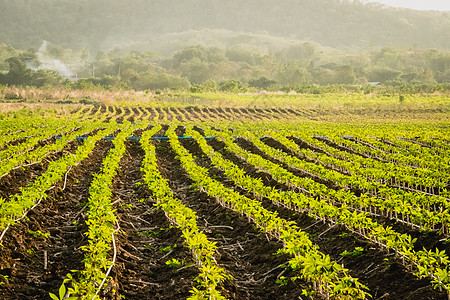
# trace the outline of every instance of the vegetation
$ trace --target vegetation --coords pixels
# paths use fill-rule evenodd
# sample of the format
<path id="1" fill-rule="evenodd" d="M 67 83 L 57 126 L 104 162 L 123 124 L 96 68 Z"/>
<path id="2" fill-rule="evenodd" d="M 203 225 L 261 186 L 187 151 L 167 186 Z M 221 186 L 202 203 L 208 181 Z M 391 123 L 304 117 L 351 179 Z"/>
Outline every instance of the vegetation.
<path id="1" fill-rule="evenodd" d="M 281 44 L 289 44 L 292 40 L 301 41 L 312 41 L 328 47 L 341 48 L 365 48 L 389 45 L 408 48 L 416 45 L 420 48 L 450 49 L 449 17 L 447 13 L 439 12 L 424 12 L 402 9 L 387 8 L 378 4 L 364 4 L 363 1 L 309 0 L 286 1 L 281 5 L 275 0 L 247 1 L 230 0 L 225 2 L 220 0 L 156 1 L 134 0 L 132 4 L 117 0 L 95 1 L 48 0 L 44 1 L 14 1 L 2 0 L 0 16 L 0 41 L 21 48 L 39 47 L 43 39 L 66 47 L 79 49 L 84 48 L 93 54 L 97 51 L 116 47 L 141 48 L 155 47 L 157 51 L 165 52 L 186 46 L 181 43 L 212 44 L 223 46 L 244 44 L 265 47 L 272 51 Z"/>
<path id="2" fill-rule="evenodd" d="M 47 89 L 53 87 L 74 90 L 89 90 L 93 91 L 112 90 L 160 91 L 165 90 L 188 90 L 193 93 L 212 92 L 238 92 L 279 91 L 316 94 L 352 91 L 368 94 L 380 90 L 380 85 L 400 93 L 441 92 L 448 92 L 450 79 L 450 54 L 444 51 L 411 49 L 405 50 L 386 47 L 379 50 L 352 52 L 326 50 L 317 45 L 309 43 L 301 43 L 275 52 L 253 51 L 243 48 L 226 48 L 195 46 L 185 48 L 168 57 L 146 52 L 126 52 L 115 50 L 108 53 L 99 52 L 96 56 L 82 60 L 83 52 L 66 49 L 55 50 L 58 46 L 51 46 L 38 52 L 17 50 L 3 44 L 0 48 L 0 57 L 4 59 L 0 64 L 0 86 L 32 86 Z M 66 74 L 67 69 L 41 63 L 44 54 L 54 61 L 58 61 L 61 65 L 65 63 L 73 68 L 71 75 Z M 9 95 L 5 99 L 18 100 L 23 99 L 17 95 Z"/>
<path id="3" fill-rule="evenodd" d="M 205 197 L 212 198 L 216 206 L 235 213 L 261 230 L 267 241 L 279 240 L 278 255 L 285 255 L 284 265 L 295 275 L 274 277 L 274 283 L 290 290 L 294 281 L 302 280 L 304 285 L 296 294 L 339 299 L 363 299 L 373 292 L 373 286 L 362 277 L 358 279 L 350 275 L 345 265 L 346 260 L 370 260 L 375 249 L 380 249 L 377 255 L 388 256 L 384 250 L 396 255 L 390 259 L 403 266 L 405 272 L 428 280 L 431 294 L 434 287 L 441 296 L 450 291 L 449 262 L 447 246 L 449 235 L 449 155 L 448 123 L 345 124 L 306 121 L 295 111 L 245 109 L 249 122 L 225 121 L 238 115 L 238 108 L 134 107 L 83 106 L 68 119 L 79 122 L 62 124 L 55 115 L 52 124 L 33 122 L 36 116 L 3 115 L 0 124 L 2 136 L 0 158 L 10 168 L 3 171 L 9 176 L 16 176 L 11 167 L 27 168 L 26 163 L 36 163 L 63 149 L 69 152 L 51 162 L 33 182 L 0 202 L 1 239 L 7 239 L 6 229 L 16 230 L 18 219 L 30 222 L 22 217 L 38 206 L 47 205 L 48 191 L 59 182 L 64 181 L 64 187 L 59 193 L 64 194 L 67 176 L 72 167 L 84 160 L 92 159 L 91 154 L 104 136 L 113 135 L 112 147 L 98 160 L 102 167 L 89 184 L 89 195 L 82 229 L 89 241 L 77 250 L 82 252 L 84 268 L 77 272 L 69 268 L 51 296 L 54 300 L 69 296 L 92 299 L 106 293 L 117 295 L 121 292 L 102 286 L 118 286 L 109 274 L 115 268 L 116 256 L 125 251 L 116 240 L 122 237 L 118 232 L 125 216 L 120 210 L 132 211 L 138 205 L 152 205 L 145 209 L 161 210 L 170 222 L 178 228 L 183 241 L 155 248 L 152 243 L 163 233 L 147 219 L 144 228 L 135 228 L 137 234 L 149 243 L 137 246 L 150 252 L 160 252 L 161 258 L 157 263 L 175 274 L 191 267 L 183 258 L 170 256 L 172 252 L 184 247 L 191 253 L 199 271 L 191 279 L 190 299 L 226 299 L 231 295 L 229 289 L 235 278 L 219 260 L 224 247 L 218 242 L 226 238 L 214 231 L 215 227 L 232 230 L 238 224 L 201 227 L 201 220 L 208 217 L 200 214 L 197 206 L 186 206 L 187 197 L 177 198 L 183 189 L 174 189 L 167 178 L 167 170 L 157 148 L 166 144 L 192 183 L 186 190 L 196 189 Z M 113 184 L 124 156 L 137 159 L 126 153 L 131 143 L 142 152 L 142 162 L 137 168 L 143 173 L 143 180 L 134 182 L 131 188 L 141 189 L 145 185 L 151 194 L 147 199 L 133 194 L 134 204 L 120 203 L 115 208 L 112 202 Z M 311 226 L 296 222 L 286 211 L 309 217 L 326 228 L 318 233 L 319 237 L 336 227 L 342 226 L 341 238 L 358 237 L 366 242 L 334 251 L 333 256 L 344 261 L 344 266 L 331 258 L 330 249 L 316 244 L 320 240 L 307 233 Z M 50 243 L 54 238 L 51 229 L 43 225 L 37 228 L 26 227 L 24 234 L 35 241 Z M 72 151 L 64 146 L 86 132 L 91 136 Z M 32 246 L 24 249 L 27 256 L 41 260 L 38 247 Z M 47 145 L 37 143 L 56 135 L 64 136 Z M 163 127 L 167 128 L 163 142 L 154 141 L 155 135 L 164 131 Z M 12 275 L 0 288 L 0 292 L 17 279 Z M 138 131 L 140 142 L 126 139 Z M 223 216 L 225 224 L 232 221 L 231 216 Z M 192 144 L 199 149 L 194 156 Z M 184 131 L 184 137 L 179 136 L 180 129 Z M 424 238 L 434 242 L 423 243 Z M 258 171 L 252 173 L 248 166 Z"/>

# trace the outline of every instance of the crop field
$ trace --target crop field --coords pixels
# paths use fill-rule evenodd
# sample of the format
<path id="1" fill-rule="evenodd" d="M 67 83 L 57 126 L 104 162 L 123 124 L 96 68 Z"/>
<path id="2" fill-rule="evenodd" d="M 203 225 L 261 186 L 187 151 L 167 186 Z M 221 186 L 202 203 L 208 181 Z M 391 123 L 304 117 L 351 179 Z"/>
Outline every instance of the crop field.
<path id="1" fill-rule="evenodd" d="M 448 299 L 450 292 L 450 127 L 449 122 L 373 123 L 336 123 L 305 121 L 313 112 L 292 108 L 201 108 L 195 107 L 85 106 L 66 115 L 55 114 L 44 118 L 34 115 L 4 115 L 0 120 L 0 299 L 403 299 Z"/>

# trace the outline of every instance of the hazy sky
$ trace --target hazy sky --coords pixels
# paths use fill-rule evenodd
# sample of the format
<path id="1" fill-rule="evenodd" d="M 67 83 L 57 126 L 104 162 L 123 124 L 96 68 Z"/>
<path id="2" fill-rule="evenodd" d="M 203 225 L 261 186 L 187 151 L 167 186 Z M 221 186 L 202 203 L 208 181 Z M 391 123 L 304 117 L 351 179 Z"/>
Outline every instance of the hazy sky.
<path id="1" fill-rule="evenodd" d="M 450 0 L 365 0 L 368 2 L 376 2 L 381 3 L 392 6 L 398 7 L 402 7 L 421 10 L 433 10 L 450 11 Z"/>

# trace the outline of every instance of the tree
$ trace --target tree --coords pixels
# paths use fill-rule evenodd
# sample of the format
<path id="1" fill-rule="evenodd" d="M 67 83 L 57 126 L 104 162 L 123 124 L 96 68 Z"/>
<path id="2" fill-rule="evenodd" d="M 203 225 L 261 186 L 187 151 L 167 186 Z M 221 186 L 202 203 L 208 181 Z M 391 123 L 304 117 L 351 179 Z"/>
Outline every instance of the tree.
<path id="1" fill-rule="evenodd" d="M 345 65 L 340 66 L 336 67 L 335 72 L 335 78 L 333 84 L 354 84 L 356 81 L 356 76 L 353 68 L 349 66 Z"/>
<path id="2" fill-rule="evenodd" d="M 311 82 L 311 74 L 306 69 L 299 66 L 297 62 L 290 61 L 285 63 L 281 64 L 276 75 L 277 81 L 282 85 L 291 85 L 306 84 Z"/>
<path id="3" fill-rule="evenodd" d="M 257 79 L 250 80 L 248 83 L 249 86 L 258 88 L 262 89 L 266 89 L 274 85 L 276 82 L 275 80 L 271 80 L 264 76 L 261 77 Z"/>
<path id="4" fill-rule="evenodd" d="M 371 82 L 382 82 L 391 81 L 396 79 L 403 73 L 400 71 L 389 68 L 383 68 L 377 67 L 368 72 L 367 77 L 368 81 Z"/>
<path id="5" fill-rule="evenodd" d="M 233 92 L 237 92 L 245 90 L 245 86 L 243 86 L 241 82 L 237 80 L 229 80 L 222 83 L 219 88 L 220 91 Z"/>
<path id="6" fill-rule="evenodd" d="M 211 78 L 213 74 L 212 73 L 210 68 L 210 64 L 201 60 L 197 58 L 195 58 L 188 62 L 181 65 L 181 69 L 183 69 L 182 74 L 180 74 L 184 77 L 187 77 L 192 84 L 200 84 Z"/>
<path id="7" fill-rule="evenodd" d="M 158 73 L 147 72 L 136 75 L 136 81 L 130 82 L 130 86 L 137 90 L 145 90 L 149 89 L 151 90 L 174 89 L 187 89 L 191 86 L 188 80 L 189 79 L 164 73 Z"/>
<path id="8" fill-rule="evenodd" d="M 279 55 L 282 59 L 287 60 L 295 60 L 308 61 L 313 59 L 317 54 L 317 46 L 313 44 L 309 43 L 302 43 L 304 44 L 299 44 L 290 46 L 280 51 Z"/>
<path id="9" fill-rule="evenodd" d="M 23 61 L 18 57 L 13 57 L 6 60 L 6 61 L 9 65 L 9 71 L 7 75 L 5 76 L 6 78 L 6 83 L 12 85 L 26 85 L 31 83 L 32 76 L 32 72 L 31 70 L 27 68 L 27 66 L 24 61 Z"/>

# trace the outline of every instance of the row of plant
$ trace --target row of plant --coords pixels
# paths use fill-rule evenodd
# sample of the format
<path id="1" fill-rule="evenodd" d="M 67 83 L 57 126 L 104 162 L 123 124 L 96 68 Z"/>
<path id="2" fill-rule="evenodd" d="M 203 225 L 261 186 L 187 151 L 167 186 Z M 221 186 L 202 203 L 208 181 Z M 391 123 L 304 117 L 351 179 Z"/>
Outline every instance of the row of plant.
<path id="1" fill-rule="evenodd" d="M 89 188 L 89 198 L 87 204 L 87 217 L 85 222 L 88 227 L 88 231 L 84 233 L 88 239 L 88 244 L 80 247 L 84 252 L 84 269 L 77 272 L 75 276 L 69 274 L 68 276 L 71 281 L 71 285 L 67 292 L 73 297 L 84 299 L 99 299 L 98 295 L 103 285 L 108 279 L 108 275 L 115 261 L 116 252 L 114 235 L 117 230 L 115 227 L 117 220 L 115 216 L 111 201 L 112 193 L 111 189 L 113 180 L 118 171 L 120 160 L 126 149 L 125 141 L 136 129 L 146 127 L 144 125 L 132 127 L 130 122 L 125 122 L 123 125 L 127 128 L 122 129 L 113 140 L 113 147 L 109 150 L 107 155 L 103 160 L 101 169 L 99 173 L 93 175 L 93 179 Z M 113 259 L 110 258 L 112 249 L 114 250 Z"/>
<path id="2" fill-rule="evenodd" d="M 406 150 L 402 151 L 398 150 L 394 153 L 379 149 L 367 142 L 363 142 L 362 138 L 357 138 L 353 136 L 340 136 L 335 133 L 330 133 L 329 138 L 338 144 L 343 145 L 352 149 L 359 153 L 364 153 L 370 156 L 378 159 L 384 162 L 389 162 L 403 167 L 411 176 L 418 177 L 424 176 L 437 179 L 438 181 L 440 172 L 448 172 L 450 169 L 450 158 L 447 157 L 435 149 L 431 151 L 426 147 L 422 147 L 420 152 L 415 155 L 411 152 Z"/>
<path id="3" fill-rule="evenodd" d="M 219 182 L 208 176 L 208 170 L 195 164 L 193 157 L 179 142 L 174 130 L 176 126 L 172 125 L 168 131 L 169 141 L 177 156 L 193 181 L 211 196 L 217 199 L 220 204 L 245 215 L 268 234 L 282 241 L 284 246 L 282 252 L 287 253 L 293 256 L 289 263 L 290 267 L 299 273 L 300 277 L 312 283 L 314 290 L 323 295 L 340 299 L 362 299 L 366 297 L 365 287 L 356 279 L 347 274 L 348 270 L 331 260 L 329 256 L 319 251 L 318 246 L 313 244 L 306 233 L 300 230 L 294 223 L 278 217 L 276 213 L 264 209 L 259 201 L 250 199 L 231 189 L 226 188 Z"/>
<path id="4" fill-rule="evenodd" d="M 337 150 L 329 146 L 324 142 L 304 135 L 300 138 L 311 147 L 318 147 L 319 150 L 328 154 L 325 154 L 307 149 L 300 149 L 296 144 L 284 138 L 283 144 L 287 145 L 287 142 L 298 153 L 302 153 L 310 158 L 317 159 L 319 162 L 338 167 L 351 172 L 353 176 L 349 179 L 357 178 L 357 182 L 349 182 L 350 185 L 357 184 L 360 189 L 375 193 L 377 188 L 382 187 L 395 187 L 399 189 L 412 192 L 416 197 L 423 198 L 424 195 L 431 196 L 426 198 L 430 203 L 426 205 L 434 205 L 440 202 L 445 207 L 446 198 L 450 198 L 446 190 L 448 183 L 446 172 L 439 171 L 442 176 L 438 181 L 431 178 L 423 177 L 414 179 L 410 176 L 406 174 L 404 166 L 391 163 L 387 164 L 375 160 L 370 162 L 370 159 L 365 159 L 357 155 Z M 288 134 L 296 134 L 285 130 L 285 132 L 276 132 L 277 138 Z M 410 183 L 414 180 L 417 184 L 421 184 L 425 187 L 418 189 L 415 185 Z M 436 160 L 444 156 L 436 156 Z"/>
<path id="5" fill-rule="evenodd" d="M 1 151 L 0 152 L 0 161 L 3 161 L 16 155 L 32 150 L 41 141 L 48 140 L 57 136 L 67 134 L 71 132 L 77 128 L 76 122 L 65 121 L 59 120 L 43 130 L 42 129 L 38 131 L 38 134 L 28 136 L 24 141 L 20 142 L 15 145 L 10 145 Z M 20 138 L 14 138 L 14 140 L 18 140 Z"/>
<path id="6" fill-rule="evenodd" d="M 430 194 L 437 192 L 440 196 L 448 187 L 448 183 L 450 179 L 446 172 L 442 172 L 438 171 L 406 166 L 390 162 L 383 162 L 370 158 L 366 158 L 354 153 L 338 149 L 328 144 L 328 140 L 324 139 L 316 138 L 293 131 L 292 135 L 297 136 L 311 144 L 317 146 L 331 154 L 337 157 L 344 158 L 356 165 L 362 174 L 370 180 L 375 180 L 383 184 L 389 184 L 398 187 L 402 187 Z"/>
<path id="7" fill-rule="evenodd" d="M 4 148 L 8 144 L 14 141 L 23 139 L 33 137 L 40 134 L 48 128 L 57 125 L 58 119 L 51 119 L 51 123 L 44 123 L 41 118 L 17 118 L 13 120 L 0 120 L 0 149 Z"/>
<path id="8" fill-rule="evenodd" d="M 70 167 L 76 165 L 84 159 L 87 158 L 95 146 L 96 142 L 106 135 L 108 135 L 117 130 L 117 126 L 111 125 L 107 129 L 99 131 L 95 135 L 84 141 L 84 144 L 78 147 L 74 153 L 69 153 L 57 160 L 50 162 L 45 172 L 36 178 L 34 182 L 23 188 L 19 194 L 12 195 L 7 199 L 0 198 L 0 230 L 3 230 L 2 238 L 7 228 L 8 228 L 23 217 L 28 210 L 47 197 L 46 193 L 53 185 L 61 180 Z"/>
<path id="9" fill-rule="evenodd" d="M 441 172 L 440 163 L 432 164 L 434 167 L 421 168 L 416 166 L 412 167 L 372 158 L 366 155 L 362 155 L 354 149 L 334 143 L 330 136 L 334 134 L 333 131 L 337 130 L 342 136 L 352 130 L 356 131 L 361 130 L 357 126 L 343 125 L 334 125 L 338 128 L 323 125 L 319 126 L 312 126 L 305 124 L 300 125 L 292 124 L 278 124 L 275 126 L 263 126 L 264 124 L 253 125 L 249 124 L 250 127 L 263 135 L 265 131 L 276 131 L 285 136 L 293 136 L 302 140 L 320 152 L 326 153 L 331 158 L 322 157 L 323 161 L 337 158 L 332 165 L 336 165 L 340 170 L 347 171 L 353 166 L 353 170 L 367 178 L 370 181 L 376 181 L 382 184 L 387 184 L 408 190 L 440 195 L 446 192 L 446 188 L 449 180 L 447 172 Z M 394 131 L 396 127 L 388 127 L 385 125 L 380 128 L 371 126 L 372 134 L 377 134 L 382 135 L 384 131 L 393 131 L 400 135 L 405 135 L 403 130 Z M 315 158 L 318 154 L 306 149 L 302 149 L 302 152 L 309 151 L 310 157 Z M 426 160 L 418 156 L 417 161 L 421 161 Z M 443 156 L 434 156 L 433 160 L 435 160 Z M 425 132 L 428 132 L 429 128 L 426 128 Z M 409 130 L 414 130 L 414 126 Z"/>
<path id="10" fill-rule="evenodd" d="M 413 132 L 406 132 L 398 130 L 392 131 L 385 133 L 380 137 L 375 137 L 370 139 L 370 142 L 367 142 L 365 137 L 368 136 L 368 130 L 363 130 L 357 135 L 359 136 L 349 139 L 367 146 L 378 152 L 381 156 L 418 167 L 433 166 L 428 160 L 418 160 L 416 159 L 425 156 L 438 156 L 448 150 L 449 146 L 436 136 L 444 137 L 440 135 L 444 132 L 439 131 L 434 128 L 426 128 L 423 130 L 416 130 Z M 448 168 L 449 162 L 449 158 L 444 159 Z"/>
<path id="11" fill-rule="evenodd" d="M 0 133 L 2 136 L 9 136 L 36 128 L 48 126 L 46 119 L 40 116 L 36 116 L 33 112 L 28 112 L 20 111 L 22 112 L 11 115 L 0 115 Z M 57 118 L 52 117 L 53 120 Z"/>
<path id="12" fill-rule="evenodd" d="M 421 251 L 414 251 L 414 240 L 409 234 L 399 234 L 390 227 L 385 227 L 368 217 L 367 213 L 363 212 L 352 211 L 345 205 L 334 206 L 333 202 L 322 196 L 323 190 L 312 190 L 309 197 L 301 193 L 277 191 L 273 188 L 264 186 L 260 181 L 247 176 L 233 164 L 222 159 L 220 154 L 205 146 L 205 143 L 200 141 L 197 134 L 197 140 L 202 144 L 208 156 L 225 171 L 227 175 L 237 183 L 260 197 L 266 197 L 276 203 L 283 203 L 286 207 L 300 211 L 304 211 L 321 220 L 329 220 L 333 223 L 343 224 L 350 230 L 363 236 L 373 242 L 387 249 L 393 249 L 400 256 L 407 267 L 417 270 L 416 275 L 431 277 L 434 285 L 447 290 L 450 288 L 450 277 L 447 276 L 449 259 L 444 250 L 429 251 L 425 249 Z M 220 139 L 225 142 L 227 146 L 233 153 L 254 166 L 270 173 L 276 181 L 279 177 L 283 183 L 298 184 L 292 180 L 295 176 L 287 179 L 285 170 L 259 156 L 244 150 L 235 144 L 232 137 L 225 131 L 219 132 L 206 129 L 205 134 L 214 134 Z M 195 136 L 195 133 L 189 132 Z"/>
<path id="13" fill-rule="evenodd" d="M 183 204 L 180 200 L 175 198 L 167 182 L 158 170 L 155 148 L 154 144 L 150 142 L 151 137 L 162 128 L 159 124 L 150 130 L 143 133 L 141 143 L 142 147 L 145 151 L 145 157 L 141 168 L 144 174 L 144 179 L 157 203 L 156 206 L 163 210 L 168 219 L 175 224 L 182 231 L 182 235 L 187 245 L 191 251 L 199 269 L 200 273 L 196 279 L 198 283 L 197 287 L 191 290 L 192 296 L 188 299 L 225 299 L 220 292 L 220 286 L 226 280 L 231 280 L 232 278 L 224 269 L 217 265 L 214 256 L 217 249 L 216 242 L 212 242 L 208 240 L 206 235 L 198 227 L 195 212 Z"/>
<path id="14" fill-rule="evenodd" d="M 376 217 L 379 212 L 400 222 L 426 230 L 438 230 L 447 235 L 450 223 L 450 218 L 448 212 L 450 208 L 450 204 L 445 197 L 433 195 L 431 196 L 416 192 L 410 192 L 396 189 L 374 182 L 368 181 L 365 177 L 356 174 L 355 166 L 349 167 L 353 174 L 347 175 L 326 168 L 320 164 L 315 164 L 295 157 L 273 148 L 262 142 L 256 135 L 246 130 L 235 130 L 235 132 L 248 139 L 263 152 L 272 157 L 290 166 L 301 170 L 313 176 L 318 176 L 330 182 L 339 184 L 342 188 L 336 191 L 323 186 L 325 185 L 311 181 L 307 181 L 308 186 L 319 192 L 315 196 L 324 196 L 335 201 L 349 205 L 356 209 L 366 211 Z M 285 146 L 293 150 L 298 150 L 302 153 L 297 144 L 285 137 L 281 134 L 273 131 L 269 132 L 266 131 L 266 135 L 274 137 Z M 362 190 L 361 195 L 357 197 L 352 191 L 347 188 L 348 185 Z M 372 191 L 368 195 L 366 191 Z M 318 154 L 321 157 L 326 156 Z M 439 224 L 438 228 L 434 228 Z"/>
<path id="15" fill-rule="evenodd" d="M 47 144 L 41 147 L 37 147 L 34 149 L 28 149 L 27 151 L 20 153 L 14 153 L 10 158 L 3 161 L 0 167 L 0 178 L 8 174 L 11 170 L 30 165 L 40 162 L 50 154 L 61 150 L 77 137 L 83 135 L 87 134 L 101 127 L 105 127 L 103 123 L 96 121 L 92 122 L 84 122 L 79 129 L 66 133 L 59 137 L 52 136 L 51 138 L 56 138 L 56 140 L 52 143 Z M 51 134 L 56 134 L 59 132 L 57 131 Z"/>
<path id="16" fill-rule="evenodd" d="M 350 148 L 359 153 L 367 153 L 372 157 L 383 162 L 388 162 L 387 166 L 394 166 L 400 170 L 393 175 L 399 179 L 418 186 L 429 187 L 444 187 L 450 178 L 447 174 L 450 169 L 449 159 L 445 154 L 436 152 L 426 151 L 427 147 L 422 147 L 422 152 L 418 155 L 414 155 L 407 151 L 392 153 L 387 153 L 380 150 L 376 151 L 373 147 L 369 147 L 359 142 L 355 142 L 357 138 L 345 138 L 341 136 L 336 136 L 331 133 L 330 138 L 335 142 Z M 387 167 L 382 170 L 389 170 Z M 362 141 L 359 137 L 357 141 Z"/>
<path id="17" fill-rule="evenodd" d="M 414 141 L 415 140 L 433 147 L 437 147 L 449 151 L 450 149 L 450 145 L 449 132 L 448 127 L 442 126 L 440 126 L 440 129 L 447 129 L 444 131 L 435 131 L 430 135 L 428 136 L 414 137 Z"/>
<path id="18" fill-rule="evenodd" d="M 408 164 L 423 167 L 430 164 L 428 161 L 417 161 L 416 158 L 424 155 L 431 154 L 438 155 L 445 151 L 445 147 L 441 146 L 437 140 L 430 140 L 434 143 L 428 143 L 405 137 L 395 136 L 391 134 L 381 137 L 372 137 L 369 142 L 364 136 L 358 137 L 352 137 L 349 139 L 375 149 L 384 153 L 387 153 L 393 155 L 398 155 L 402 159 L 406 159 Z M 395 156 L 390 159 L 396 160 Z"/>

